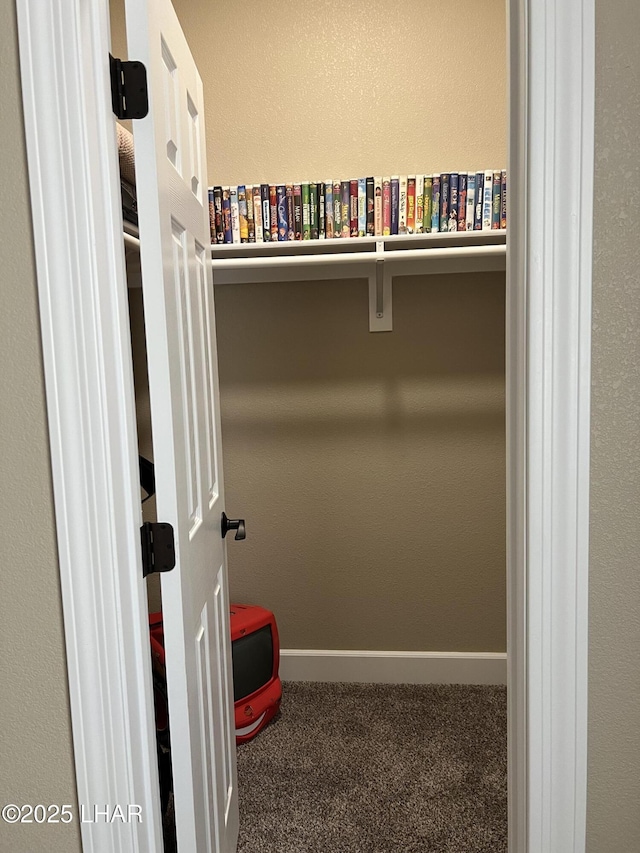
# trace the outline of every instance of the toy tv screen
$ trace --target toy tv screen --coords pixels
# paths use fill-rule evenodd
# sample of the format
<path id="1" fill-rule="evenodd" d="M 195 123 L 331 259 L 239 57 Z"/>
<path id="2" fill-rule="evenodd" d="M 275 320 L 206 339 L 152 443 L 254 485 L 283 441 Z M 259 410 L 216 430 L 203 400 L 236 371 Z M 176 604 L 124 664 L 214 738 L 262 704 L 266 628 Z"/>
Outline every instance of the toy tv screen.
<path id="1" fill-rule="evenodd" d="M 234 694 L 234 703 L 250 695 L 270 681 L 273 675 L 273 644 L 270 624 L 258 630 L 236 640 L 232 644 Z"/>

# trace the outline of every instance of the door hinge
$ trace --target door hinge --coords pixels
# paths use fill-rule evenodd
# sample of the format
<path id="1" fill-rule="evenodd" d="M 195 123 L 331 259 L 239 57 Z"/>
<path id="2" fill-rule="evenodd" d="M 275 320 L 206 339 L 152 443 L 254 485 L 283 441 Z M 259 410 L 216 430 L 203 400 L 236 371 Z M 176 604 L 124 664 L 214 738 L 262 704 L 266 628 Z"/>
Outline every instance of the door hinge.
<path id="1" fill-rule="evenodd" d="M 138 61 L 122 61 L 109 54 L 110 62 L 112 102 L 113 111 L 119 119 L 137 119 L 144 118 L 148 113 L 149 106 L 148 101 L 147 74 L 144 64 Z"/>
<path id="2" fill-rule="evenodd" d="M 171 571 L 176 565 L 174 534 L 172 526 L 168 523 L 160 522 L 156 523 L 146 522 L 141 527 L 143 578 L 154 573 Z"/>

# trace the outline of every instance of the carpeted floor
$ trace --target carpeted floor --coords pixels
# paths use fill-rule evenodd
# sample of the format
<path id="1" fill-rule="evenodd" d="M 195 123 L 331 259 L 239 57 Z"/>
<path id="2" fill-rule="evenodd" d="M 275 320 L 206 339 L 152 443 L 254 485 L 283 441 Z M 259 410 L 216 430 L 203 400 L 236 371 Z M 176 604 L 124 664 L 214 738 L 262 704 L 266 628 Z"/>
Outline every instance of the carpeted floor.
<path id="1" fill-rule="evenodd" d="M 237 748 L 240 804 L 240 836 L 238 853 L 507 853 L 506 766 L 506 691 L 505 687 L 422 685 L 384 685 L 285 683 L 280 716 L 251 742 Z"/>

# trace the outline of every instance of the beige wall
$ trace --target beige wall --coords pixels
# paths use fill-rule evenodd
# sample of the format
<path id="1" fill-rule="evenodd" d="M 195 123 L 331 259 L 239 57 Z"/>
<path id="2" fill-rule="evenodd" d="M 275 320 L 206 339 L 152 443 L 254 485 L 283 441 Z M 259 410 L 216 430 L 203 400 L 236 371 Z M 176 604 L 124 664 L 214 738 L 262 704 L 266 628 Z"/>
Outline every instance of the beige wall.
<path id="1" fill-rule="evenodd" d="M 591 498 L 589 759 L 588 853 L 636 853 L 640 848 L 640 284 L 640 55 L 637 48 L 640 31 L 640 5 L 634 0 L 596 0 L 596 148 L 594 245 L 592 451 Z"/>
<path id="2" fill-rule="evenodd" d="M 14 3 L 0 4 L 0 63 L 2 70 L 0 113 L 2 120 L 2 203 L 0 207 L 0 268 L 2 276 L 2 302 L 0 340 L 2 379 L 0 394 L 1 447 L 0 462 L 0 512 L 3 552 L 1 575 L 0 618 L 0 804 L 76 804 L 57 554 L 56 549 L 33 250 L 17 58 L 17 44 Z M 72 853 L 80 848 L 78 825 L 10 825 L 0 820 L 0 850 L 15 853 L 32 853 L 41 849 L 55 853 Z"/>
<path id="3" fill-rule="evenodd" d="M 446 170 L 450 168 L 504 168 L 506 162 L 505 0 L 459 0 L 453 4 L 435 0 L 406 0 L 391 7 L 386 0 L 363 3 L 330 0 L 308 3 L 280 0 L 268 3 L 251 0 L 241 4 L 212 0 L 176 0 L 175 7 L 203 79 L 206 107 L 209 183 L 232 183 L 333 178 Z"/>
<path id="4" fill-rule="evenodd" d="M 399 279 L 394 283 L 394 332 L 386 335 L 368 332 L 367 285 L 364 280 L 220 287 L 216 292 L 228 513 L 246 516 L 248 540 L 228 546 L 232 595 L 239 600 L 257 601 L 275 610 L 284 647 L 499 651 L 504 648 L 505 597 L 504 592 L 504 276 L 486 275 Z"/>
<path id="5" fill-rule="evenodd" d="M 241 4 L 212 0 L 174 0 L 174 5 L 203 80 L 206 114 L 208 174 L 210 185 L 302 180 L 451 170 L 506 167 L 506 64 L 505 3 L 501 0 L 458 0 L 454 4 L 433 0 L 406 0 L 393 8 L 384 0 L 359 3 L 342 0 L 321 0 L 312 4 L 283 0 L 268 3 L 251 0 Z M 126 57 L 123 0 L 111 0 L 112 45 L 118 56 Z"/>

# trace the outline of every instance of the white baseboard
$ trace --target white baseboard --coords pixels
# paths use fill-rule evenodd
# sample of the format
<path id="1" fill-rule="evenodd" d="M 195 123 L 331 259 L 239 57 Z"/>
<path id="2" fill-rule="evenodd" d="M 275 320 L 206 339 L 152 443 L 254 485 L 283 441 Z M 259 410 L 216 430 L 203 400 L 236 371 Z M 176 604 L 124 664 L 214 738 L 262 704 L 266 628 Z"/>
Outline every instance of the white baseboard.
<path id="1" fill-rule="evenodd" d="M 402 684 L 467 684 L 500 685 L 507 684 L 507 653 L 425 652 L 398 651 L 319 650 L 282 649 L 280 655 L 280 676 L 283 681 L 347 682 Z"/>

